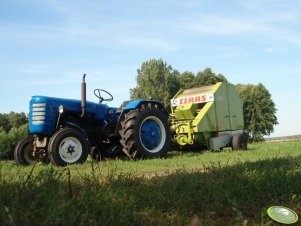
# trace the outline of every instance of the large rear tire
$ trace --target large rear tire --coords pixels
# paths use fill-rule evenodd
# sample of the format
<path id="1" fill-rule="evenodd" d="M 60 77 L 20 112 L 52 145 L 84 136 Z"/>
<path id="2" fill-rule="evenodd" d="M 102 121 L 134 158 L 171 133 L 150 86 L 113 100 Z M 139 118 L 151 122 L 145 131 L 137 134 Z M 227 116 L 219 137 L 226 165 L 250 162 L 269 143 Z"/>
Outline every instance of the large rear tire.
<path id="1" fill-rule="evenodd" d="M 134 159 L 138 157 L 144 158 L 153 157 L 166 157 L 168 150 L 170 146 L 170 129 L 168 125 L 168 119 L 161 108 L 154 104 L 150 104 L 146 105 L 142 105 L 140 109 L 133 110 L 127 113 L 124 119 L 121 123 L 122 127 L 120 131 L 121 138 L 120 143 L 122 144 L 124 152 L 130 157 Z"/>
<path id="2" fill-rule="evenodd" d="M 30 136 L 20 141 L 16 146 L 14 152 L 14 159 L 18 165 L 28 165 L 37 163 L 40 161 L 39 156 L 40 155 L 34 155 L 34 150 L 33 152 L 34 146 L 33 147 L 34 138 Z"/>
<path id="3" fill-rule="evenodd" d="M 232 149 L 235 150 L 247 150 L 247 140 L 246 135 L 238 133 L 240 134 L 235 134 L 232 139 Z"/>
<path id="4" fill-rule="evenodd" d="M 90 146 L 84 135 L 79 131 L 75 129 L 71 128 L 66 128 L 56 132 L 51 138 L 48 146 L 48 150 L 49 158 L 54 165 L 61 166 L 65 166 L 68 164 L 72 164 L 81 163 L 85 162 L 88 156 Z"/>

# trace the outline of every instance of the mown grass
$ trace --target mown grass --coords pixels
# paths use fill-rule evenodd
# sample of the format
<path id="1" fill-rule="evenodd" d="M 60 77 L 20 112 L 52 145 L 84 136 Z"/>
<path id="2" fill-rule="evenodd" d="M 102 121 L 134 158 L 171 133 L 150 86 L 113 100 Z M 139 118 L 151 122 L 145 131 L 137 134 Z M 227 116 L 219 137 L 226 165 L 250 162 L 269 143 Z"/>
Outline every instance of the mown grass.
<path id="1" fill-rule="evenodd" d="M 25 167 L 18 167 L 12 162 L 1 162 L 0 171 L 0 225 L 190 225 L 270 225 L 274 223 L 266 216 L 266 209 L 272 205 L 285 205 L 295 210 L 300 216 L 301 210 L 301 142 L 286 142 L 274 144 L 252 144 L 247 152 L 236 152 L 229 150 L 220 152 L 184 153 L 170 153 L 167 159 L 156 159 L 133 162 L 126 160 L 118 160 L 103 162 L 96 164 L 90 161 L 82 165 L 71 166 L 64 168 L 58 168 L 51 165 L 40 165 Z"/>

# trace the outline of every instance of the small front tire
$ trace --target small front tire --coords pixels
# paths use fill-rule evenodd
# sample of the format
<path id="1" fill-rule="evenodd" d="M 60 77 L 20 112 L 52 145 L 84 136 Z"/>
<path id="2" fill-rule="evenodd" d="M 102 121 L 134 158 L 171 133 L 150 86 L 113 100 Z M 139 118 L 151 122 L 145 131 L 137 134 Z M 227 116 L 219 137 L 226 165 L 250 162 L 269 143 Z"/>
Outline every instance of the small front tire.
<path id="1" fill-rule="evenodd" d="M 54 165 L 61 166 L 65 166 L 68 164 L 72 164 L 81 163 L 85 162 L 88 156 L 90 145 L 83 133 L 75 129 L 71 128 L 65 128 L 58 131 L 54 134 L 50 140 L 49 144 L 48 149 L 49 158 Z"/>
<path id="2" fill-rule="evenodd" d="M 30 136 L 20 141 L 16 146 L 14 152 L 14 159 L 18 165 L 29 165 L 38 163 L 40 161 L 38 155 L 34 155 L 34 150 L 33 152 L 34 146 L 33 147 L 34 138 Z"/>

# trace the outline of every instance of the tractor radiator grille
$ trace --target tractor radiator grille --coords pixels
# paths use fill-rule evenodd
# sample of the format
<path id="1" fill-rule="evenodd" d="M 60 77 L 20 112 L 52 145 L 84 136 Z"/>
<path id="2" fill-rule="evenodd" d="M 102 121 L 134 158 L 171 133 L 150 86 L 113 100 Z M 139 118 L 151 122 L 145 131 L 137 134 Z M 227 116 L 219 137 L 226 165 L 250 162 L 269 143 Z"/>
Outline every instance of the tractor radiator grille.
<path id="1" fill-rule="evenodd" d="M 46 107 L 46 103 L 33 103 L 32 106 L 32 115 L 31 113 L 32 120 L 32 124 L 35 125 L 40 125 L 45 124 L 45 119 Z"/>

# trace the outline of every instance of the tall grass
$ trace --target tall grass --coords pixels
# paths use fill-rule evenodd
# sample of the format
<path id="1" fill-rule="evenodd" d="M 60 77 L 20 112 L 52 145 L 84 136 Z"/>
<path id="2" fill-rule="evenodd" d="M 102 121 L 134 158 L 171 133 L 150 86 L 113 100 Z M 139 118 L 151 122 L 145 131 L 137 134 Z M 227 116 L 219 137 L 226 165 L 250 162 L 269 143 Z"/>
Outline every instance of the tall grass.
<path id="1" fill-rule="evenodd" d="M 89 160 L 86 164 L 59 168 L 50 165 L 40 165 L 25 167 L 17 167 L 11 162 L 2 162 L 0 168 L 0 225 L 190 225 L 271 225 L 272 221 L 266 216 L 266 209 L 272 205 L 284 205 L 294 209 L 297 213 L 301 214 L 301 152 L 301 142 L 289 142 L 277 144 L 255 144 L 250 146 L 250 150 L 246 152 L 235 152 L 228 150 L 217 153 L 210 152 L 198 153 L 171 153 L 167 159 L 156 159 L 134 162 L 123 160 L 115 160 L 96 164 Z"/>

